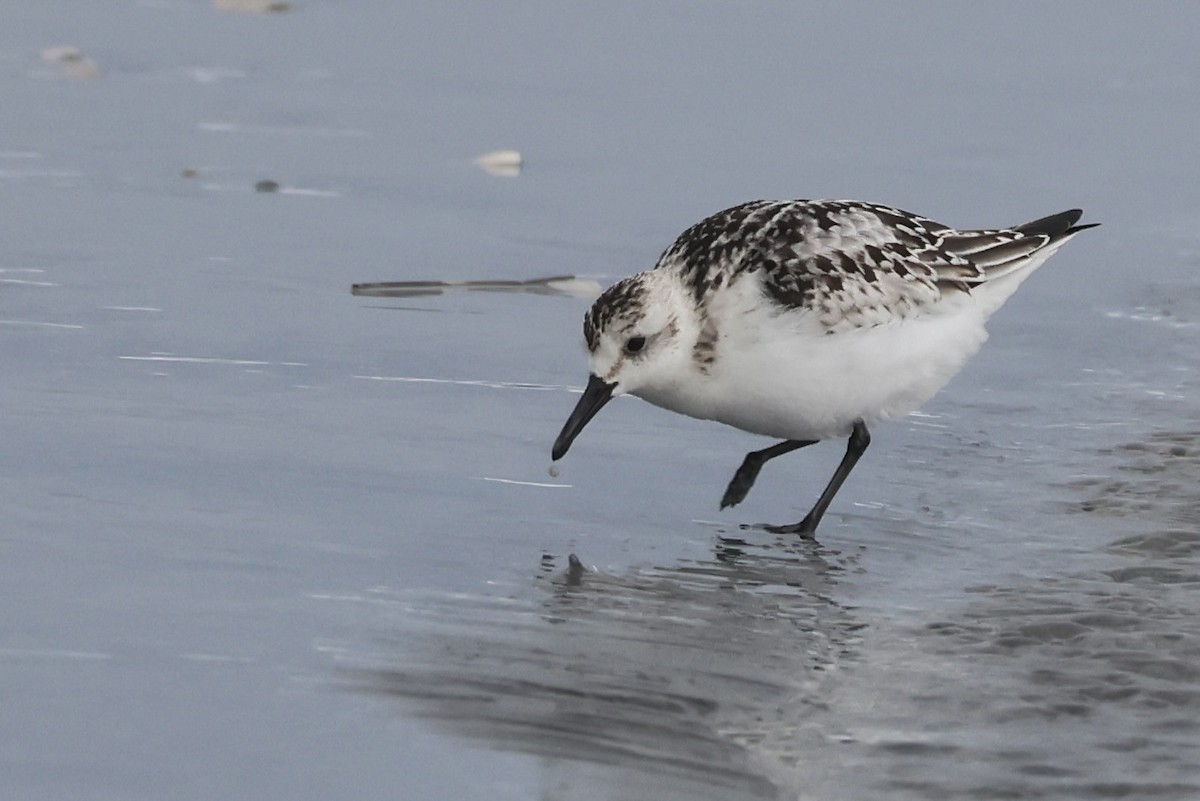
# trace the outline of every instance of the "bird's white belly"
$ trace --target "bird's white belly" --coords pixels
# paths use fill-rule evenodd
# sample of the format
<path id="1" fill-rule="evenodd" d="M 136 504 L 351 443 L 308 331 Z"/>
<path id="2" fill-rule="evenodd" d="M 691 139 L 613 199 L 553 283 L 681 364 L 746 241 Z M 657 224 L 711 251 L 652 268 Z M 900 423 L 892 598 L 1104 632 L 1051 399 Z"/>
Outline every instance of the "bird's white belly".
<path id="1" fill-rule="evenodd" d="M 933 315 L 830 335 L 816 335 L 787 329 L 787 318 L 778 318 L 752 332 L 720 338 L 708 375 L 696 370 L 693 376 L 670 386 L 644 388 L 636 394 L 657 405 L 694 417 L 719 421 L 746 431 L 784 439 L 822 439 L 847 435 L 857 419 L 869 422 L 903 416 L 916 409 L 944 386 L 986 339 L 985 316 L 968 304 L 945 314 Z"/>

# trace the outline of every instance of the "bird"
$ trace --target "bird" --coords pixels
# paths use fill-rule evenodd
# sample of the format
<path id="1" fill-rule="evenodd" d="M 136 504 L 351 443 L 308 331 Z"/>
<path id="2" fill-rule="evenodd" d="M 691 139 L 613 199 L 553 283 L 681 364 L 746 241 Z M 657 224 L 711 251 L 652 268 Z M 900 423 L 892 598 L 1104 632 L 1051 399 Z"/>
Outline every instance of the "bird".
<path id="1" fill-rule="evenodd" d="M 723 509 L 741 504 L 767 461 L 824 440 L 847 437 L 846 453 L 810 512 L 797 524 L 767 527 L 769 531 L 812 537 L 834 497 L 870 443 L 870 425 L 911 414 L 945 386 L 987 339 L 986 322 L 1028 276 L 1075 235 L 1099 223 L 1078 224 L 1083 211 L 1072 209 L 1011 227 L 961 230 L 891 206 L 858 200 L 754 200 L 717 212 L 686 229 L 662 254 L 653 268 L 620 280 L 603 292 L 583 317 L 583 335 L 591 370 L 585 389 L 551 448 L 554 462 L 564 457 L 582 430 L 613 397 L 629 393 L 664 409 L 780 440 L 777 444 L 747 454 L 729 482 L 719 505 Z"/>

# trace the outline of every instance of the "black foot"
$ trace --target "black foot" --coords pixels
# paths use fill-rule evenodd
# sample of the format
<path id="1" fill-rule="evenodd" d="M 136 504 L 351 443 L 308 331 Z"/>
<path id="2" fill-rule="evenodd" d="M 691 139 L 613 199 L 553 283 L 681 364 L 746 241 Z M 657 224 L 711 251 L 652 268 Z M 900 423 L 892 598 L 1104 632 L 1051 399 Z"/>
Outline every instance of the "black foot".
<path id="1" fill-rule="evenodd" d="M 738 469 L 729 483 L 720 503 L 720 508 L 723 509 L 734 506 L 743 501 L 754 484 L 763 464 L 761 460 L 751 459 L 749 455 Z"/>
<path id="2" fill-rule="evenodd" d="M 811 514 L 797 524 L 782 526 L 768 525 L 764 527 L 767 531 L 777 534 L 796 534 L 805 539 L 815 540 L 815 531 L 819 520 L 811 520 Z"/>
<path id="3" fill-rule="evenodd" d="M 794 525 L 779 527 L 770 527 L 767 529 L 775 533 L 798 534 L 805 539 L 815 539 L 814 533 L 829 505 L 846 478 L 870 443 L 870 435 L 864 423 L 860 420 L 855 422 L 848 443 L 846 453 L 830 481 L 815 505 L 802 521 Z"/>
<path id="4" fill-rule="evenodd" d="M 768 448 L 748 453 L 730 481 L 721 501 L 720 508 L 724 509 L 739 504 L 746 496 L 754 484 L 760 471 L 766 462 L 776 457 L 815 443 L 814 441 L 786 440 Z"/>

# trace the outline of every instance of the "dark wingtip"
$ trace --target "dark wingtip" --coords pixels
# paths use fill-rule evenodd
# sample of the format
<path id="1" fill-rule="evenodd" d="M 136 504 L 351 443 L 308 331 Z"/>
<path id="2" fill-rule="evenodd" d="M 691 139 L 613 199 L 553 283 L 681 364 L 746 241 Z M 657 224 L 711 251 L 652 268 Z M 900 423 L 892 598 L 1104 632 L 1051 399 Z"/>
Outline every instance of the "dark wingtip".
<path id="1" fill-rule="evenodd" d="M 1081 225 L 1075 225 L 1083 214 L 1083 209 L 1071 209 L 1019 225 L 1014 229 L 1028 235 L 1044 235 L 1052 238 L 1056 238 L 1075 233 L 1090 228 L 1097 227 L 1100 223 L 1093 223 Z"/>

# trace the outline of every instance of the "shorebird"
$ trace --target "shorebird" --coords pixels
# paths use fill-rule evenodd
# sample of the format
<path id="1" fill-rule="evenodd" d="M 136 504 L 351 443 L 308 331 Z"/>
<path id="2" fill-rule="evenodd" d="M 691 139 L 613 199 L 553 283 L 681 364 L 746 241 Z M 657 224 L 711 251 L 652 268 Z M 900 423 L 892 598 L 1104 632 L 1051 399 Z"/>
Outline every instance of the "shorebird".
<path id="1" fill-rule="evenodd" d="M 564 456 L 582 429 L 613 396 L 629 393 L 665 409 L 783 440 L 747 454 L 723 493 L 721 509 L 741 503 L 767 461 L 825 439 L 849 437 L 846 453 L 813 508 L 798 524 L 768 528 L 810 536 L 870 441 L 869 424 L 910 414 L 945 385 L 987 338 L 985 323 L 1029 275 L 1073 236 L 1095 224 L 1077 225 L 1082 210 L 1073 209 L 1009 228 L 960 230 L 890 206 L 845 200 L 758 200 L 720 211 L 685 230 L 649 270 L 623 279 L 605 291 L 584 316 L 583 333 L 592 369 L 585 390 L 552 447 L 554 461 Z"/>

